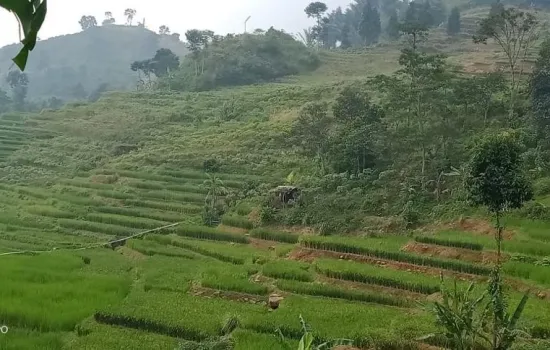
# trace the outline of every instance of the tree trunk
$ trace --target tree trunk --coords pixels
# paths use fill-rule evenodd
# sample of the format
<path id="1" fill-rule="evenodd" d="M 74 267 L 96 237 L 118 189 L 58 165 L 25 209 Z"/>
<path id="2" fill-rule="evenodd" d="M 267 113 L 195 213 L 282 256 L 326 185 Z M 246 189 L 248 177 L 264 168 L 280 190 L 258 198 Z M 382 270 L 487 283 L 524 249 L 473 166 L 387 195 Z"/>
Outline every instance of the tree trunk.
<path id="1" fill-rule="evenodd" d="M 500 210 L 499 210 L 497 211 L 496 212 L 496 227 L 497 231 L 495 239 L 496 239 L 497 247 L 497 267 L 500 268 L 501 258 L 501 253 L 502 233 L 502 227 L 500 223 Z"/>

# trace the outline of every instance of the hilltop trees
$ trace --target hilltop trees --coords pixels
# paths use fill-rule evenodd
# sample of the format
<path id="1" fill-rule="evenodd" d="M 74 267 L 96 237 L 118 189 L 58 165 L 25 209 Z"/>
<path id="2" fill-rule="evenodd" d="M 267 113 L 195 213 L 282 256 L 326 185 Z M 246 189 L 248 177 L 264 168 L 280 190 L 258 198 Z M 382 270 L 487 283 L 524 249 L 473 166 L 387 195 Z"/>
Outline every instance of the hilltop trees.
<path id="1" fill-rule="evenodd" d="M 137 13 L 138 12 L 134 9 L 129 8 L 124 11 L 124 15 L 127 19 L 127 25 L 129 25 L 131 26 L 135 17 Z"/>
<path id="2" fill-rule="evenodd" d="M 80 26 L 81 26 L 82 30 L 86 30 L 92 28 L 92 27 L 96 27 L 98 23 L 97 22 L 96 18 L 93 16 L 82 16 L 79 22 Z"/>
<path id="3" fill-rule="evenodd" d="M 508 67 L 511 75 L 509 87 L 509 125 L 513 124 L 515 121 L 517 95 L 521 82 L 519 78 L 523 72 L 524 68 L 524 61 L 537 36 L 538 28 L 538 22 L 534 15 L 530 13 L 517 10 L 514 7 L 493 12 L 487 17 L 481 21 L 478 31 L 474 38 L 474 43 L 482 43 L 486 44 L 488 39 L 492 39 L 501 47 L 507 58 Z"/>
<path id="4" fill-rule="evenodd" d="M 105 11 L 105 18 L 102 23 L 103 26 L 111 25 L 115 24 L 116 21 L 114 17 L 113 16 L 112 12 L 107 11 L 106 13 Z"/>
<path id="5" fill-rule="evenodd" d="M 447 27 L 447 34 L 450 36 L 454 36 L 460 33 L 461 27 L 460 11 L 458 7 L 454 7 L 451 11 L 451 12 L 448 18 Z"/>
<path id="6" fill-rule="evenodd" d="M 159 34 L 162 35 L 169 35 L 170 33 L 171 32 L 169 27 L 165 25 L 163 25 L 159 27 Z"/>

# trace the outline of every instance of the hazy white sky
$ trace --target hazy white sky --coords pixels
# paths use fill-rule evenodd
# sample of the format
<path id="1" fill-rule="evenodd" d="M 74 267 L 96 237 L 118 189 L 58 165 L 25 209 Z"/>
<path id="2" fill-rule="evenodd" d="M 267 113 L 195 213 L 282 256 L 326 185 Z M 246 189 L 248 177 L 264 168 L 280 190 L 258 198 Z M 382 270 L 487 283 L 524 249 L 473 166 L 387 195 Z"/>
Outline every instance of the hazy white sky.
<path id="1" fill-rule="evenodd" d="M 313 20 L 308 20 L 303 10 L 311 0 L 49 0 L 49 9 L 47 18 L 39 37 L 43 39 L 64 34 L 78 32 L 80 28 L 78 21 L 82 15 L 94 15 L 100 24 L 104 17 L 104 12 L 111 11 L 119 23 L 123 23 L 125 19 L 123 13 L 126 8 L 133 8 L 137 10 L 137 16 L 133 23 L 146 19 L 146 27 L 157 32 L 159 26 L 165 24 L 169 26 L 173 32 L 177 32 L 183 35 L 186 30 L 195 28 L 202 29 L 210 29 L 222 34 L 230 32 L 241 32 L 245 29 L 243 23 L 247 16 L 252 16 L 248 24 L 248 29 L 262 28 L 266 29 L 271 26 L 294 33 L 311 24 Z M 1 9 L 0 14 L 0 46 L 13 43 L 18 41 L 17 23 L 13 15 Z M 339 6 L 346 7 L 352 0 L 325 0 L 330 10 Z"/>

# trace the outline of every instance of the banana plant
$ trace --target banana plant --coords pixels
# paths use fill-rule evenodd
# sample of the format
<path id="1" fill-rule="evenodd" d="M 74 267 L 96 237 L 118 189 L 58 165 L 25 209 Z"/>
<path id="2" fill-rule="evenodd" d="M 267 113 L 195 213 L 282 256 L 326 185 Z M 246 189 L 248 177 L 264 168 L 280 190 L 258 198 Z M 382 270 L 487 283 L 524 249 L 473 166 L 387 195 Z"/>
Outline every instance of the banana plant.
<path id="1" fill-rule="evenodd" d="M 26 66 L 29 54 L 34 48 L 38 37 L 38 33 L 42 26 L 47 14 L 47 0 L 0 0 L 0 7 L 1 7 L 13 13 L 17 19 L 24 36 L 21 40 L 23 47 L 13 61 L 23 72 Z"/>

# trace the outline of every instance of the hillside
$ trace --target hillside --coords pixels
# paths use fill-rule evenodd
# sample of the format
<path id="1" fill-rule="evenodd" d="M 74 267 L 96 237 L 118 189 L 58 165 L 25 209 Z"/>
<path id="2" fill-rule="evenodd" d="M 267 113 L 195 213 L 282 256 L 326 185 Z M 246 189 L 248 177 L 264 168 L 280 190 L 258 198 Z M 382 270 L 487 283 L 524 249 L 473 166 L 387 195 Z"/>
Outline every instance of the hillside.
<path id="1" fill-rule="evenodd" d="M 420 52 L 448 54 L 444 89 L 427 85 L 426 92 L 441 91 L 424 104 L 430 111 L 429 128 L 421 135 L 400 128 L 411 97 L 398 88 L 410 81 L 392 75 L 402 67 L 398 62 L 406 40 L 363 49 L 315 50 L 320 62 L 318 69 L 256 85 L 226 86 L 199 92 L 158 90 L 134 92 L 109 92 L 93 103 L 73 102 L 56 111 L 45 109 L 35 114 L 6 113 L 0 117 L 0 325 L 9 325 L 9 333 L 0 335 L 0 349 L 209 349 L 208 342 L 223 341 L 229 324 L 237 327 L 231 334 L 234 350 L 295 350 L 302 333 L 300 314 L 310 326 L 317 342 L 346 338 L 357 348 L 368 350 L 429 350 L 450 347 L 442 338 L 425 336 L 442 331 L 427 307 L 441 296 L 440 276 L 464 289 L 474 281 L 476 296 L 484 290 L 497 254 L 494 231 L 486 211 L 469 207 L 460 186 L 471 143 L 489 133 L 502 130 L 520 135 L 528 170 L 536 183 L 536 197 L 522 210 L 506 211 L 503 248 L 503 273 L 510 306 L 516 306 L 526 291 L 530 297 L 518 325 L 532 337 L 520 341 L 517 350 L 542 350 L 550 347 L 550 234 L 550 181 L 548 169 L 536 170 L 544 156 L 530 131 L 529 100 L 522 95 L 519 126 L 509 125 L 504 90 L 494 90 L 484 116 L 472 80 L 503 66 L 504 57 L 495 44 L 475 45 L 471 39 L 472 24 L 489 9 L 479 8 L 465 11 L 463 35 L 449 39 L 442 28 L 433 29 Z M 354 144 L 357 129 L 362 144 L 372 148 L 374 161 L 367 168 L 338 171 L 351 148 L 335 147 L 328 152 L 327 172 L 319 165 L 318 148 L 307 154 L 306 147 L 328 138 L 327 144 Z M 303 202 L 275 207 L 271 190 L 280 185 L 296 185 L 303 190 Z M 349 123 L 336 109 L 340 100 L 358 102 L 371 130 Z M 297 126 L 312 110 L 316 119 L 328 118 L 326 135 L 313 128 L 297 134 Z M 216 197 L 226 206 L 219 226 L 205 227 L 205 211 L 217 206 Z M 269 309 L 268 301 L 273 292 L 283 298 L 277 311 Z M 539 52 L 536 46 L 527 58 L 530 69 Z M 420 151 L 424 142 L 429 142 L 427 156 Z M 397 97 L 390 95 L 388 87 L 396 87 Z"/>
<path id="2" fill-rule="evenodd" d="M 156 51 L 161 48 L 168 48 L 180 55 L 185 55 L 187 51 L 183 42 L 176 42 L 171 36 L 161 36 L 144 28 L 114 25 L 110 26 L 95 27 L 79 33 L 56 37 L 41 41 L 33 53 L 26 72 L 29 77 L 29 99 L 46 99 L 53 96 L 66 100 L 86 97 L 103 83 L 108 83 L 109 89 L 118 90 L 134 89 L 137 80 L 136 74 L 130 70 L 130 64 L 134 61 L 153 57 Z M 11 60 L 18 51 L 18 45 L 10 45 L 0 49 L 0 73 L 1 79 L 0 86 L 5 86 L 5 77 L 12 64 Z M 74 89 L 80 83 L 84 89 Z"/>

